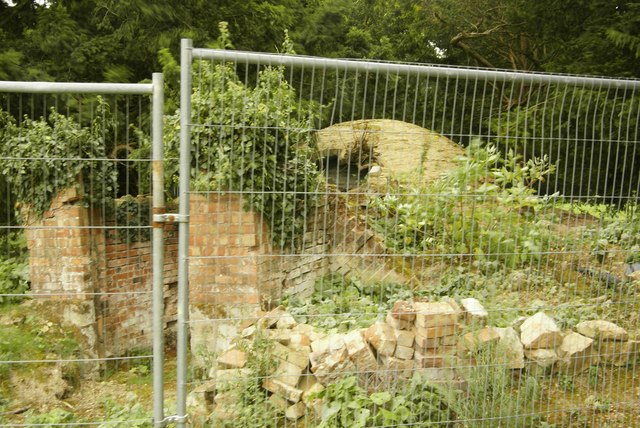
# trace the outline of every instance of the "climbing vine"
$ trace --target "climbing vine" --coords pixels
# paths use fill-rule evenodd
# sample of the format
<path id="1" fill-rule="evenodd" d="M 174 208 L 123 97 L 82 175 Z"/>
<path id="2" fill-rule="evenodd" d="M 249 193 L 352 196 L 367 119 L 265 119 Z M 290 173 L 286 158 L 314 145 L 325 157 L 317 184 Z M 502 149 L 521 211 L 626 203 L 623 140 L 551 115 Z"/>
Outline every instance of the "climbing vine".
<path id="1" fill-rule="evenodd" d="M 286 81 L 284 67 L 267 67 L 258 72 L 254 84 L 249 85 L 240 80 L 232 63 L 216 64 L 204 61 L 194 63 L 192 105 L 192 185 L 198 192 L 240 192 L 247 208 L 259 212 L 269 226 L 272 244 L 278 248 L 293 251 L 299 244 L 305 229 L 308 215 L 313 207 L 320 176 L 312 154 L 314 143 L 313 131 L 319 118 L 320 106 L 315 102 L 300 100 L 294 88 Z M 167 183 L 178 183 L 180 115 L 177 110 L 173 115 L 165 116 L 165 179 Z M 144 156 L 149 153 L 148 137 L 140 155 Z M 219 44 L 225 46 L 224 39 Z"/>
<path id="2" fill-rule="evenodd" d="M 0 139 L 4 142 L 0 147 L 0 157 L 4 159 L 0 166 L 1 171 L 17 200 L 22 204 L 28 206 L 31 213 L 39 217 L 49 208 L 52 200 L 61 190 L 74 186 L 82 186 L 84 191 L 83 203 L 102 203 L 105 197 L 113 194 L 117 186 L 117 173 L 111 162 L 106 161 L 105 141 L 109 108 L 105 102 L 100 100 L 97 113 L 90 126 L 83 126 L 70 117 L 63 116 L 52 107 L 48 116 L 36 120 L 25 117 L 23 121 L 18 125 L 13 117 L 0 109 Z"/>

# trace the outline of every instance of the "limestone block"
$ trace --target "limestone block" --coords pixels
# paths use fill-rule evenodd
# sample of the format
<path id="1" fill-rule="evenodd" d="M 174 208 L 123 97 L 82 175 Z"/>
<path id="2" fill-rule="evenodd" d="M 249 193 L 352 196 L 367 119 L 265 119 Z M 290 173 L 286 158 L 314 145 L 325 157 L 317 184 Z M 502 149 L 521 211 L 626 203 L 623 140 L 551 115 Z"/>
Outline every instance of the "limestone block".
<path id="1" fill-rule="evenodd" d="M 541 311 L 526 319 L 522 324 L 520 328 L 521 332 L 521 341 L 526 349 L 547 348 L 554 348 L 558 346 L 562 343 L 562 335 L 560 330 L 552 318 L 551 318 Z"/>
<path id="2" fill-rule="evenodd" d="M 410 359 L 403 359 L 397 358 L 390 356 L 383 356 L 382 359 L 382 363 L 387 371 L 387 375 L 391 378 L 398 376 L 405 378 L 410 378 L 412 374 L 415 365 L 414 360 Z"/>
<path id="3" fill-rule="evenodd" d="M 457 302 L 456 300 L 450 297 L 443 297 L 441 301 L 446 303 L 450 305 L 457 315 L 457 321 L 458 323 L 464 320 L 464 312 L 463 310 Z"/>
<path id="4" fill-rule="evenodd" d="M 297 403 L 300 399 L 302 395 L 302 390 L 289 385 L 279 380 L 273 378 L 269 378 L 264 380 L 263 384 L 263 388 L 273 393 L 281 396 L 287 400 L 293 403 Z"/>
<path id="5" fill-rule="evenodd" d="M 291 330 L 287 329 L 269 329 L 271 330 L 266 330 L 267 336 L 269 340 L 278 342 L 286 346 L 290 343 L 291 337 Z"/>
<path id="6" fill-rule="evenodd" d="M 358 371 L 373 371 L 377 370 L 378 366 L 375 355 L 374 355 L 360 330 L 355 330 L 345 335 L 344 340 L 349 357 Z"/>
<path id="7" fill-rule="evenodd" d="M 344 372 L 355 371 L 355 368 L 349 357 L 348 351 L 345 344 L 344 335 L 340 334 L 333 334 L 317 341 L 310 343 L 313 350 L 309 355 L 309 359 L 311 363 L 311 372 L 315 375 L 319 382 L 325 385 L 340 378 Z"/>
<path id="8" fill-rule="evenodd" d="M 466 333 L 462 338 L 461 344 L 463 349 L 472 353 L 478 352 L 481 349 L 491 346 L 495 347 L 500 340 L 500 334 L 497 328 L 493 327 L 485 327 L 477 331 Z"/>
<path id="9" fill-rule="evenodd" d="M 395 318 L 393 317 L 391 312 L 390 311 L 387 315 L 385 320 L 388 325 L 397 330 L 409 330 L 414 326 L 413 322 Z"/>
<path id="10" fill-rule="evenodd" d="M 412 347 L 414 343 L 415 337 L 415 332 L 408 330 L 396 330 L 395 332 L 396 336 L 397 346 Z"/>
<path id="11" fill-rule="evenodd" d="M 248 368 L 236 369 L 219 369 L 214 367 L 209 370 L 209 378 L 215 382 L 217 391 L 226 391 L 232 389 L 239 384 L 246 382 L 253 372 Z"/>
<path id="12" fill-rule="evenodd" d="M 263 329 L 267 329 L 274 328 L 279 320 L 283 315 L 287 313 L 282 306 L 279 306 L 263 315 L 257 322 L 257 327 Z"/>
<path id="13" fill-rule="evenodd" d="M 508 364 L 508 367 L 512 369 L 521 369 L 525 367 L 524 354 L 524 349 L 516 330 L 510 327 L 508 328 L 496 328 L 500 337 L 498 346 Z"/>
<path id="14" fill-rule="evenodd" d="M 296 325 L 293 329 L 293 331 L 298 333 L 305 334 L 311 338 L 311 334 L 315 332 L 315 330 L 312 325 L 301 323 Z"/>
<path id="15" fill-rule="evenodd" d="M 286 411 L 287 409 L 290 405 L 288 401 L 284 398 L 279 395 L 275 394 L 274 394 L 270 396 L 268 400 L 271 405 L 275 408 L 281 411 Z"/>
<path id="16" fill-rule="evenodd" d="M 395 357 L 401 359 L 408 360 L 412 359 L 414 354 L 414 350 L 413 347 L 409 347 L 398 345 L 396 347 L 395 353 Z"/>
<path id="17" fill-rule="evenodd" d="M 565 336 L 560 347 L 559 352 L 562 359 L 561 362 L 562 367 L 570 371 L 577 372 L 581 371 L 587 368 L 592 363 L 591 350 L 594 340 L 578 333 L 571 333 Z"/>
<path id="18" fill-rule="evenodd" d="M 321 414 L 323 404 L 323 400 L 319 398 L 312 398 L 325 389 L 325 388 L 322 384 L 318 382 L 313 377 L 313 383 L 311 383 L 303 390 L 303 394 L 301 400 L 307 407 L 309 409 L 313 410 L 317 416 Z"/>
<path id="19" fill-rule="evenodd" d="M 322 392 L 325 388 L 322 384 L 321 385 L 312 374 L 308 377 L 305 376 L 301 382 L 300 388 L 304 391 L 301 398 L 303 403 L 310 406 L 311 398 L 315 394 Z"/>
<path id="20" fill-rule="evenodd" d="M 415 323 L 417 327 L 427 328 L 436 327 L 451 326 L 457 323 L 458 314 L 447 302 L 417 302 L 413 304 L 416 311 L 416 318 Z"/>
<path id="21" fill-rule="evenodd" d="M 626 342 L 612 341 L 605 341 L 599 342 L 594 350 L 598 355 L 599 359 L 605 363 L 614 365 L 620 367 L 627 365 L 637 357 L 640 352 L 640 341 L 631 340 Z"/>
<path id="22" fill-rule="evenodd" d="M 306 409 L 305 403 L 299 402 L 295 404 L 288 407 L 285 412 L 285 417 L 289 420 L 294 421 L 300 418 L 305 415 Z"/>
<path id="23" fill-rule="evenodd" d="M 294 328 L 297 324 L 295 320 L 292 315 L 285 311 L 283 311 L 280 315 L 279 319 L 278 319 L 276 324 L 276 328 L 281 329 L 290 329 Z"/>
<path id="24" fill-rule="evenodd" d="M 187 395 L 187 405 L 191 413 L 202 415 L 206 415 L 210 412 L 210 408 L 213 404 L 214 396 L 216 385 L 215 381 L 209 381 L 196 387 Z"/>
<path id="25" fill-rule="evenodd" d="M 222 354 L 217 358 L 217 362 L 224 367 L 233 368 L 243 368 L 246 364 L 247 361 L 245 352 L 238 349 L 232 349 L 227 351 Z"/>
<path id="26" fill-rule="evenodd" d="M 448 335 L 450 336 L 445 336 L 440 339 L 441 340 L 441 344 L 445 346 L 454 346 L 458 343 L 458 339 L 457 335 Z"/>
<path id="27" fill-rule="evenodd" d="M 626 330 L 611 322 L 603 320 L 594 320 L 592 321 L 585 321 L 577 324 L 576 329 L 579 333 L 587 337 L 603 341 L 624 341 L 628 339 L 628 334 Z"/>
<path id="28" fill-rule="evenodd" d="M 299 349 L 302 347 L 309 347 L 311 342 L 310 337 L 307 335 L 303 333 L 292 333 L 290 337 L 290 341 L 289 345 L 290 347 L 295 349 Z"/>
<path id="29" fill-rule="evenodd" d="M 428 338 L 416 333 L 414 341 L 416 349 L 434 349 L 441 345 L 441 338 L 435 337 L 437 338 Z"/>
<path id="30" fill-rule="evenodd" d="M 395 319 L 410 322 L 408 323 L 413 323 L 416 317 L 415 309 L 413 303 L 405 301 L 396 301 L 391 310 L 391 316 Z"/>
<path id="31" fill-rule="evenodd" d="M 485 325 L 487 321 L 489 314 L 483 306 L 477 299 L 473 298 L 467 298 L 460 301 L 465 314 L 465 321 L 468 323 L 477 323 L 481 325 Z"/>
<path id="32" fill-rule="evenodd" d="M 394 331 L 387 323 L 376 322 L 365 331 L 365 338 L 377 351 L 379 355 L 386 356 L 393 356 L 397 342 Z"/>
<path id="33" fill-rule="evenodd" d="M 319 383 L 325 386 L 338 381 L 348 375 L 356 373 L 356 368 L 352 362 L 348 358 L 339 363 L 331 365 L 320 365 L 312 368 L 312 371 L 316 377 Z"/>
<path id="34" fill-rule="evenodd" d="M 306 370 L 306 366 L 302 367 L 291 363 L 287 361 L 281 361 L 273 374 L 273 378 L 291 386 L 296 387 L 304 370 Z"/>
<path id="35" fill-rule="evenodd" d="M 536 363 L 536 365 L 544 369 L 549 368 L 553 366 L 558 362 L 560 358 L 557 353 L 554 349 L 548 349 L 541 348 L 537 349 L 533 349 L 524 351 L 526 358 Z"/>
<path id="36" fill-rule="evenodd" d="M 241 335 L 241 337 L 246 339 L 253 338 L 255 335 L 257 328 L 255 325 L 252 325 L 242 330 Z"/>
<path id="37" fill-rule="evenodd" d="M 453 350 L 424 351 L 416 350 L 414 355 L 415 367 L 420 368 L 432 368 L 455 367 L 456 359 Z"/>
<path id="38" fill-rule="evenodd" d="M 414 331 L 417 341 L 418 336 L 428 339 L 440 338 L 442 337 L 454 335 L 458 332 L 458 326 L 454 324 L 450 325 L 441 326 L 433 327 L 424 327 L 416 326 Z"/>

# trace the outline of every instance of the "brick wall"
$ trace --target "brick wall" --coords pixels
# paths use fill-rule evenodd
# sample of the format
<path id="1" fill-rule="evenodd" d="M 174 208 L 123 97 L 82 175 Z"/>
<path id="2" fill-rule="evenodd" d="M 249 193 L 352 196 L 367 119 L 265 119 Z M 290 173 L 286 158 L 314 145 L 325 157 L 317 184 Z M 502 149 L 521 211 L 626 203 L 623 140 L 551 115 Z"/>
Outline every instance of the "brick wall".
<path id="1" fill-rule="evenodd" d="M 227 348 L 240 331 L 240 320 L 257 316 L 261 310 L 269 309 L 287 295 L 309 296 L 313 291 L 316 280 L 331 271 L 380 279 L 395 274 L 383 261 L 384 250 L 377 242 L 374 235 L 355 216 L 346 214 L 344 204 L 335 199 L 320 201 L 310 216 L 301 250 L 294 254 L 275 251 L 270 245 L 268 227 L 257 213 L 245 211 L 240 195 L 192 195 L 191 204 L 189 254 L 190 320 L 192 350 L 210 352 Z M 151 245 L 150 241 L 127 243 L 120 242 L 113 228 L 104 227 L 99 215 L 77 204 L 78 194 L 69 191 L 60 193 L 43 220 L 34 223 L 28 233 L 33 294 L 47 294 L 54 298 L 81 299 L 91 304 L 91 311 L 81 319 L 88 336 L 92 330 L 97 351 L 101 355 L 121 355 L 132 349 L 151 347 Z M 177 225 L 167 224 L 165 230 L 165 316 L 169 342 L 175 329 L 177 269 Z"/>
<path id="2" fill-rule="evenodd" d="M 81 200 L 81 189 L 70 188 L 56 196 L 42 219 L 38 219 L 23 208 L 23 222 L 26 227 L 32 294 L 38 298 L 53 299 L 64 302 L 65 318 L 81 330 L 91 348 L 85 351 L 92 356 L 124 355 L 130 349 L 151 347 L 151 242 L 121 243 L 113 229 L 105 227 L 98 211 L 89 209 L 77 203 Z M 165 318 L 169 342 L 175 332 L 177 268 L 177 224 L 165 226 Z"/>
<path id="3" fill-rule="evenodd" d="M 261 260 L 268 252 L 267 229 L 258 214 L 244 211 L 240 197 L 232 195 L 214 195 L 191 195 L 190 202 L 189 244 L 189 265 L 191 340 L 192 350 L 197 354 L 227 347 L 232 338 L 236 336 L 238 323 L 229 320 L 255 316 L 264 297 L 260 288 L 259 267 Z"/>
<path id="4" fill-rule="evenodd" d="M 118 239 L 117 230 L 107 228 L 104 263 L 104 294 L 99 298 L 98 324 L 106 355 L 121 355 L 128 350 L 151 347 L 152 331 L 152 246 L 150 241 L 123 243 Z M 177 269 L 177 224 L 166 224 L 164 232 L 165 257 L 164 270 L 165 312 L 165 327 L 170 342 L 175 333 Z"/>
<path id="5" fill-rule="evenodd" d="M 287 295 L 308 296 L 313 293 L 316 281 L 329 272 L 334 271 L 374 279 L 387 279 L 398 276 L 383 260 L 384 249 L 376 240 L 374 234 L 353 216 L 347 215 L 338 200 L 322 200 L 310 214 L 301 249 L 295 253 L 278 252 L 270 245 L 268 227 L 257 213 L 244 211 L 241 195 L 210 194 L 206 195 L 192 195 L 190 206 L 189 241 L 190 326 L 191 346 L 197 364 L 201 355 L 226 349 L 240 332 L 243 320 L 258 316 L 261 310 L 269 310 Z"/>

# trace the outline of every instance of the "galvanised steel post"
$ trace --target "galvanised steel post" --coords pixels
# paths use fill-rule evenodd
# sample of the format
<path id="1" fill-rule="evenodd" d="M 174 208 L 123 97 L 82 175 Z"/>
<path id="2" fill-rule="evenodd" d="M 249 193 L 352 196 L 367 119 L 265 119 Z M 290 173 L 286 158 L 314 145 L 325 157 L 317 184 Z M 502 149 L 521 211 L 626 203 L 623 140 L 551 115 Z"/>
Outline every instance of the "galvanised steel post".
<path id="1" fill-rule="evenodd" d="M 190 165 L 191 161 L 190 147 L 191 143 L 190 139 L 192 68 L 192 39 L 181 39 L 181 57 L 180 64 L 181 70 L 180 93 L 180 152 L 179 215 L 182 220 L 179 224 L 178 273 L 177 335 L 177 402 L 176 406 L 177 420 L 177 428 L 185 427 L 187 415 L 186 410 L 187 377 L 188 325 L 189 313 L 188 258 L 189 226 L 187 219 L 189 214 Z"/>
<path id="2" fill-rule="evenodd" d="M 153 307 L 152 311 L 153 321 L 153 409 L 154 427 L 159 428 L 165 426 L 164 417 L 164 298 L 163 290 L 164 284 L 164 222 L 158 222 L 154 217 L 153 224 L 152 246 L 153 267 Z M 154 73 L 152 79 L 153 88 L 152 103 L 152 178 L 153 216 L 165 214 L 164 181 L 164 173 L 163 162 L 164 156 L 163 133 L 163 120 L 164 100 L 163 73 Z"/>

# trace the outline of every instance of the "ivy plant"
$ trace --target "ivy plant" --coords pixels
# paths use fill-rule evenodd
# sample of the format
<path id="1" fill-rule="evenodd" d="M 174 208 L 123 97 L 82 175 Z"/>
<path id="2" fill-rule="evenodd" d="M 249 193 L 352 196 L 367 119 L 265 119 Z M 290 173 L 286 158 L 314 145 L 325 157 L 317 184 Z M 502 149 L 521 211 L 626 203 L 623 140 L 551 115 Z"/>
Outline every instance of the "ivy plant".
<path id="1" fill-rule="evenodd" d="M 305 229 L 307 220 L 315 201 L 319 183 L 319 175 L 314 157 L 314 131 L 320 116 L 320 106 L 314 102 L 302 100 L 287 80 L 284 67 L 266 67 L 258 71 L 251 85 L 241 80 L 233 63 L 218 64 L 205 61 L 195 61 L 193 71 L 191 153 L 192 157 L 191 170 L 192 188 L 199 192 L 239 192 L 244 200 L 245 209 L 259 212 L 269 227 L 272 244 L 279 249 L 293 251 L 298 247 Z M 165 182 L 178 183 L 180 115 L 177 111 L 164 119 L 165 145 Z M 144 138 L 140 156 L 148 156 L 150 149 L 148 138 Z M 228 46 L 228 35 L 221 29 L 220 46 Z M 285 53 L 292 53 L 290 45 L 285 43 Z"/>
<path id="2" fill-rule="evenodd" d="M 51 201 L 61 190 L 74 186 L 82 186 L 84 191 L 83 202 L 100 204 L 106 196 L 114 194 L 117 184 L 117 173 L 111 162 L 107 161 L 105 142 L 108 132 L 109 106 L 101 100 L 97 112 L 90 126 L 83 126 L 72 118 L 64 116 L 52 108 L 48 116 L 35 120 L 27 117 L 18 125 L 10 115 L 0 109 L 0 127 L 2 134 L 3 144 L 0 148 L 0 157 L 5 159 L 0 166 L 2 174 L 19 202 L 30 209 L 30 213 L 40 217 L 50 206 Z"/>

